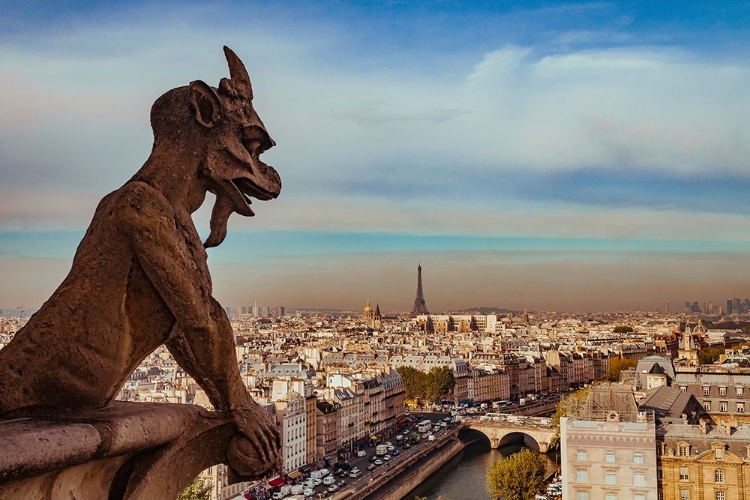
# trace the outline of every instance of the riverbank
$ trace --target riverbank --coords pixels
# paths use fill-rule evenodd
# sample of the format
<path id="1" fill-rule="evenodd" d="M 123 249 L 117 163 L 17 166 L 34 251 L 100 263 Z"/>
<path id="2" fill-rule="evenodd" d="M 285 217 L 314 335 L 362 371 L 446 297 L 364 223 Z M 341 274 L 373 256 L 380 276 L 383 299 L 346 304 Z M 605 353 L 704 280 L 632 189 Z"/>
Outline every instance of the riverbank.
<path id="1" fill-rule="evenodd" d="M 333 500 L 373 500 L 377 499 L 394 500 L 400 500 L 423 481 L 462 450 L 465 445 L 458 437 L 458 432 L 463 426 L 458 427 L 444 434 L 434 441 L 421 443 L 418 449 L 403 460 L 374 477 L 364 485 L 346 488 L 333 496 Z"/>

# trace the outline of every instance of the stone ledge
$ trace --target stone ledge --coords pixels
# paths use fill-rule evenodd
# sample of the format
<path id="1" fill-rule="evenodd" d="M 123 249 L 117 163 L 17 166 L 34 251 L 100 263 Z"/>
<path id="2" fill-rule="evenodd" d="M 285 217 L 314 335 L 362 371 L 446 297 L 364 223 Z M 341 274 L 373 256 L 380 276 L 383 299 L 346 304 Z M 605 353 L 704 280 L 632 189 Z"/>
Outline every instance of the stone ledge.
<path id="1" fill-rule="evenodd" d="M 39 500 L 75 499 L 148 500 L 173 498 L 201 471 L 213 465 L 226 462 L 226 448 L 236 429 L 226 416 L 192 405 L 116 402 L 106 408 L 64 416 L 41 415 L 0 421 L 0 500 L 22 499 Z"/>

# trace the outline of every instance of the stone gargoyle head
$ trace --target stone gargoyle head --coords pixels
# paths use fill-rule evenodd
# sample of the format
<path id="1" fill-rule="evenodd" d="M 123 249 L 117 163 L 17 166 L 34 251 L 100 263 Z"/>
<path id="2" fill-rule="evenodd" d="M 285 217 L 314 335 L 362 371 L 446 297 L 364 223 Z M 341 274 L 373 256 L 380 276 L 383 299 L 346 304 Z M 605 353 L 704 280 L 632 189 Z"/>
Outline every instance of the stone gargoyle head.
<path id="1" fill-rule="evenodd" d="M 225 46 L 224 51 L 229 66 L 230 78 L 222 78 L 217 89 L 198 79 L 187 86 L 168 91 L 155 102 L 151 111 L 151 123 L 154 134 L 154 153 L 160 150 L 188 152 L 192 158 L 183 158 L 183 163 L 193 164 L 197 161 L 197 174 L 207 190 L 217 196 L 210 222 L 211 232 L 204 244 L 208 248 L 219 245 L 226 236 L 228 219 L 232 212 L 245 216 L 254 216 L 250 199 L 269 200 L 279 196 L 282 181 L 275 169 L 260 160 L 260 155 L 275 144 L 252 105 L 253 93 L 249 76 L 242 62 L 232 50 Z M 190 171 L 182 175 L 192 175 Z"/>

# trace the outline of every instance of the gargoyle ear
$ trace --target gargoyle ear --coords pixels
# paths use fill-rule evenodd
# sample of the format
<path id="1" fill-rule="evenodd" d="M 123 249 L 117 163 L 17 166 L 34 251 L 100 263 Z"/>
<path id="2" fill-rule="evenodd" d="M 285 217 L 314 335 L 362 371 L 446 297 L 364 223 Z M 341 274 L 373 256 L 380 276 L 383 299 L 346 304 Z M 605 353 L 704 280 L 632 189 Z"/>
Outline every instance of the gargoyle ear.
<path id="1" fill-rule="evenodd" d="M 214 126 L 220 119 L 220 115 L 221 105 L 218 97 L 213 89 L 203 81 L 197 80 L 189 84 L 191 103 L 195 111 L 195 117 L 198 122 L 205 127 L 210 128 Z"/>

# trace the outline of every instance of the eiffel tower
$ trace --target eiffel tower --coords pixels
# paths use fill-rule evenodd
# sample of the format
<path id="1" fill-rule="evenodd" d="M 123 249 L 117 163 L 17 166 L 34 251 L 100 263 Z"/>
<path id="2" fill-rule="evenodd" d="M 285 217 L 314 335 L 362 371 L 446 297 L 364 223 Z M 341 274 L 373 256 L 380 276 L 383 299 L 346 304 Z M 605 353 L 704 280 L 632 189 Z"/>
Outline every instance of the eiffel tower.
<path id="1" fill-rule="evenodd" d="M 425 300 L 423 295 L 421 271 L 422 271 L 421 264 L 418 264 L 418 271 L 417 294 L 415 299 L 413 308 L 410 314 L 410 317 L 415 317 L 419 315 L 428 315 L 429 313 L 426 307 Z"/>

